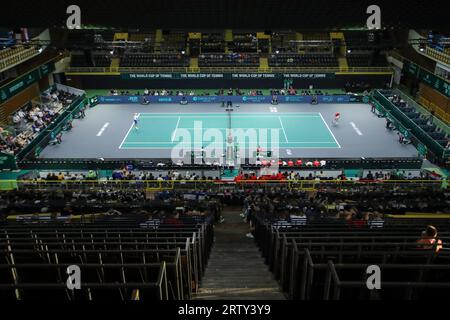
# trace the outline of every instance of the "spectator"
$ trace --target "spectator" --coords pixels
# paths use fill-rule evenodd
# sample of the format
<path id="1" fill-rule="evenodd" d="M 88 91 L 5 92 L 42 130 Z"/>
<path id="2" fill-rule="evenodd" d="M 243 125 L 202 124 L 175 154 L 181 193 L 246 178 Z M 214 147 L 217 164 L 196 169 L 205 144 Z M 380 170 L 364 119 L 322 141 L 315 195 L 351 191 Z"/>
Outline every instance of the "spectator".
<path id="1" fill-rule="evenodd" d="M 183 223 L 180 219 L 180 213 L 176 211 L 169 213 L 165 219 L 163 220 L 163 224 L 174 225 L 182 225 Z"/>
<path id="2" fill-rule="evenodd" d="M 437 237 L 438 233 L 436 227 L 432 226 L 433 225 L 428 225 L 424 231 L 422 232 L 421 237 L 417 242 L 420 246 L 419 247 L 420 249 L 429 250 L 434 249 L 436 253 L 440 251 L 442 249 L 443 245 L 442 240 L 438 239 Z"/>

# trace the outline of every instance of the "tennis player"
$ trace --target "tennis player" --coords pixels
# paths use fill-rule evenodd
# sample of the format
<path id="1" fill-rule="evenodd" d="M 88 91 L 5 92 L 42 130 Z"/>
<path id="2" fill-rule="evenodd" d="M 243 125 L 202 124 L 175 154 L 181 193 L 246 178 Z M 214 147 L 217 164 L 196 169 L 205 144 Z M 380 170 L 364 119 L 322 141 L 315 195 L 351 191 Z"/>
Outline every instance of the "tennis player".
<path id="1" fill-rule="evenodd" d="M 139 116 L 137 112 L 136 114 L 135 112 L 133 120 L 133 125 L 136 130 L 140 129 L 138 127 L 138 120 Z"/>
<path id="2" fill-rule="evenodd" d="M 333 124 L 336 125 L 339 123 L 340 117 L 340 113 L 338 112 L 336 112 L 334 116 Z"/>

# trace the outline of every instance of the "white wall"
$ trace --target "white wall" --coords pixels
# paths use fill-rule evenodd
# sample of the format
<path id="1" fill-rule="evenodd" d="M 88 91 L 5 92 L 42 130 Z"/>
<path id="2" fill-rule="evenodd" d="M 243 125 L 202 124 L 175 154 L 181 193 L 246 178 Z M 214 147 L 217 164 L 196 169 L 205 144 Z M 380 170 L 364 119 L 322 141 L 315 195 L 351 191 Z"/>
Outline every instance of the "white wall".
<path id="1" fill-rule="evenodd" d="M 42 32 L 42 33 L 37 36 L 38 37 L 33 38 L 33 40 L 48 41 L 52 40 L 51 39 L 50 36 L 50 32 L 48 28 L 46 29 Z"/>
<path id="2" fill-rule="evenodd" d="M 67 58 L 62 59 L 55 63 L 55 69 L 54 73 L 61 73 L 65 72 L 66 68 L 69 66 L 70 62 L 70 57 L 65 57 Z"/>

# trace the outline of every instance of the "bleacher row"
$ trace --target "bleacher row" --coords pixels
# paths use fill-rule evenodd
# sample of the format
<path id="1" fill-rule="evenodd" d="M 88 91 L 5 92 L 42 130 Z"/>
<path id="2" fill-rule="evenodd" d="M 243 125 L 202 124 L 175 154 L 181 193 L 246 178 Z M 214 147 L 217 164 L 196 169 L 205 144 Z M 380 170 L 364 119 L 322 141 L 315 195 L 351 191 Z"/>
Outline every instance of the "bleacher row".
<path id="1" fill-rule="evenodd" d="M 427 46 L 426 49 L 426 54 L 448 65 L 450 64 L 450 49 L 446 49 L 448 50 L 443 52 L 441 51 L 439 51 L 434 48 Z"/>
<path id="2" fill-rule="evenodd" d="M 21 62 L 37 54 L 39 50 L 33 46 L 17 46 L 15 47 L 7 48 L 0 51 L 0 69 L 3 69 L 7 67 Z"/>
<path id="3" fill-rule="evenodd" d="M 139 224 L 138 219 L 120 218 L 115 217 L 92 223 L 76 223 L 66 224 L 51 222 L 38 224 L 12 223 L 1 226 L 0 245 L 2 253 L 0 257 L 0 300 L 25 300 L 42 299 L 51 301 L 72 300 L 172 300 L 190 299 L 204 273 L 213 240 L 213 230 L 211 225 L 206 223 L 197 223 L 178 225 L 160 224 L 157 229 L 147 223 Z M 68 278 L 66 270 L 69 265 L 78 265 L 81 272 L 81 289 L 68 289 L 66 282 Z"/>
<path id="4" fill-rule="evenodd" d="M 122 57 L 120 65 L 122 67 L 137 67 L 146 66 L 150 67 L 154 66 L 177 67 L 185 67 L 189 65 L 189 60 L 187 56 L 179 53 L 177 54 L 141 54 L 137 53 L 137 54 L 131 53 L 133 54 L 126 54 Z"/>
<path id="5" fill-rule="evenodd" d="M 444 249 L 437 251 L 437 246 L 421 246 L 417 241 L 425 225 L 415 220 L 398 224 L 393 221 L 386 221 L 383 227 L 365 226 L 352 226 L 344 222 L 340 223 L 323 221 L 304 225 L 290 225 L 271 223 L 262 217 L 256 219 L 255 238 L 267 263 L 281 287 L 290 299 L 313 300 L 404 300 L 414 299 L 439 300 L 448 297 L 450 293 L 450 251 L 445 249 L 445 245 L 450 239 L 450 231 L 439 231 L 439 239 L 444 242 Z M 381 267 L 381 290 L 369 290 L 366 282 L 369 275 L 366 271 L 369 264 Z M 442 221 L 439 229 L 448 230 L 449 224 Z"/>
<path id="6" fill-rule="evenodd" d="M 432 117 L 426 116 L 420 112 L 414 107 L 393 92 L 383 91 L 383 95 L 388 98 L 391 103 L 392 103 L 404 114 L 419 127 L 429 136 L 440 145 L 445 148 L 447 148 L 450 141 L 450 136 L 443 130 L 434 123 Z"/>
<path id="7" fill-rule="evenodd" d="M 225 30 L 216 30 L 212 32 L 203 32 L 199 40 L 191 42 L 188 32 L 178 31 L 161 30 L 161 34 L 157 37 L 158 31 L 133 31 L 125 32 L 130 42 L 142 42 L 143 46 L 140 50 L 132 46 L 126 50 L 138 50 L 136 57 L 125 52 L 120 54 L 121 67 L 137 67 L 154 66 L 181 67 L 189 65 L 188 59 L 172 59 L 182 52 L 191 50 L 192 58 L 199 58 L 200 65 L 213 67 L 246 66 L 258 65 L 258 57 L 264 57 L 269 52 L 269 65 L 273 67 L 288 67 L 292 66 L 305 67 L 338 67 L 338 61 L 334 53 L 339 52 L 340 41 L 336 39 L 320 48 L 304 46 L 298 39 L 298 34 L 294 31 L 274 32 L 270 34 L 270 40 L 258 38 L 256 31 L 242 32 L 236 30 L 231 33 L 231 38 L 225 39 Z M 390 37 L 389 32 L 345 31 L 342 40 L 349 52 L 348 59 L 349 67 L 387 67 L 387 62 L 383 54 L 373 48 L 381 41 L 389 43 Z M 68 42 L 73 49 L 81 49 L 84 42 L 102 45 L 104 42 L 113 41 L 115 30 L 72 30 L 68 35 Z M 311 33 L 301 33 L 302 41 L 329 41 L 333 40 L 328 32 L 319 33 L 315 32 Z M 228 59 L 228 55 L 242 55 L 247 54 L 245 59 Z M 92 67 L 94 66 L 75 63 L 71 67 Z M 105 66 L 94 63 L 99 67 Z M 150 56 L 154 54 L 159 56 Z"/>
<path id="8" fill-rule="evenodd" d="M 71 57 L 71 66 L 74 67 L 110 67 L 111 61 L 111 56 L 109 53 L 103 52 L 104 53 L 97 52 L 99 53 L 94 53 L 92 56 L 92 61 L 91 59 L 87 59 L 85 55 L 81 54 L 72 54 Z"/>
<path id="9" fill-rule="evenodd" d="M 90 42 L 92 41 L 96 42 L 107 41 L 113 41 L 115 31 L 111 30 L 99 30 L 85 29 L 80 30 L 72 30 L 68 34 L 67 38 L 68 42 L 72 45 L 83 45 L 86 41 Z"/>
<path id="10" fill-rule="evenodd" d="M 249 66 L 259 66 L 259 55 L 254 53 L 236 54 L 224 54 L 220 53 L 218 54 L 201 54 L 199 57 L 199 66 L 228 67 L 238 66 L 242 65 Z"/>
<path id="11" fill-rule="evenodd" d="M 338 67 L 338 61 L 336 57 L 332 54 L 323 54 L 319 53 L 313 54 L 305 54 L 283 53 L 269 55 L 269 65 L 275 67 L 286 67 L 291 66 L 306 67 L 310 66 L 333 67 Z"/>
<path id="12" fill-rule="evenodd" d="M 388 64 L 385 56 L 383 55 L 376 55 L 372 53 L 348 53 L 347 56 L 348 65 L 351 67 L 386 67 Z"/>
<path id="13" fill-rule="evenodd" d="M 120 58 L 120 67 L 185 67 L 189 66 L 189 57 L 184 54 L 178 53 L 167 53 L 163 54 L 149 53 L 127 53 Z M 333 54 L 307 54 L 279 53 L 273 54 L 269 57 L 269 66 L 276 67 L 309 67 L 313 66 L 318 67 L 338 67 L 338 60 Z M 246 66 L 251 67 L 259 66 L 259 54 L 255 53 L 232 53 L 228 54 L 220 53 L 199 54 L 198 61 L 200 67 L 227 67 Z M 93 52 L 92 61 L 81 54 L 72 53 L 71 64 L 72 67 L 109 67 L 111 63 L 111 55 L 108 53 Z M 365 61 L 362 65 L 369 65 L 369 61 Z"/>

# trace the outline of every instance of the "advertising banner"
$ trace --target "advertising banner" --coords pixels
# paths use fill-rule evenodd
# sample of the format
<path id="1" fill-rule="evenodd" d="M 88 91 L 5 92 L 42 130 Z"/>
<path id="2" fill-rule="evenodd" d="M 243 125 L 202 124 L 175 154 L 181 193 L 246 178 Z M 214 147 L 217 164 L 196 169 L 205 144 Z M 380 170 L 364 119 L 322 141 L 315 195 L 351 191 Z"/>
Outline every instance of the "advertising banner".
<path id="1" fill-rule="evenodd" d="M 422 68 L 418 65 L 414 63 L 409 61 L 405 61 L 403 67 L 403 71 L 412 75 L 419 79 L 424 83 L 430 87 L 433 88 L 442 94 L 450 98 L 450 83 L 447 81 Z"/>
<path id="2" fill-rule="evenodd" d="M 150 80 L 163 79 L 171 79 L 175 80 L 184 79 L 228 79 L 226 80 L 235 79 L 335 79 L 335 73 L 121 73 L 121 78 L 127 80 L 139 80 L 146 79 Z"/>
<path id="3" fill-rule="evenodd" d="M 11 82 L 0 88 L 0 104 L 4 102 L 20 92 L 50 73 L 54 70 L 54 63 L 49 63 L 44 65 L 43 65 L 36 69 Z"/>
<path id="4" fill-rule="evenodd" d="M 145 96 L 145 98 L 148 104 L 157 103 L 167 103 L 176 104 L 181 103 L 184 97 L 186 103 L 215 103 L 219 104 L 230 101 L 235 104 L 261 103 L 270 104 L 272 100 L 272 96 L 183 96 Z M 99 96 L 98 101 L 99 104 L 134 104 L 136 103 L 145 104 L 144 96 Z M 359 103 L 363 102 L 362 96 L 338 95 L 318 95 L 318 103 Z M 311 103 L 312 99 L 312 96 L 301 96 L 287 95 L 285 96 L 278 96 L 278 103 Z"/>

